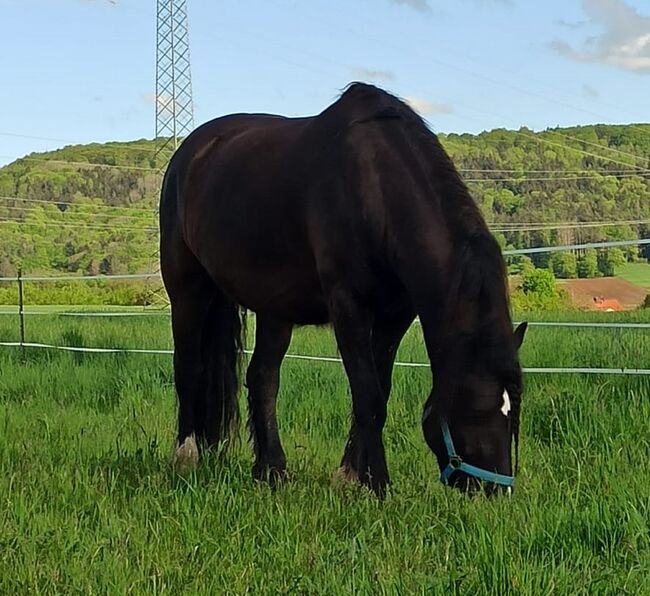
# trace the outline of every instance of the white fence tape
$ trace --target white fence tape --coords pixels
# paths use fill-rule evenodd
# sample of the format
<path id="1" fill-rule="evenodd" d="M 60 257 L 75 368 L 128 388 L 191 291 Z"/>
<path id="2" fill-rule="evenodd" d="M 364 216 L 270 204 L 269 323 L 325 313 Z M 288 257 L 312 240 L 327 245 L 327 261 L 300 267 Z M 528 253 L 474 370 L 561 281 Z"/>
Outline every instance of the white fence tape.
<path id="1" fill-rule="evenodd" d="M 4 277 L 0 277 L 0 282 L 18 282 L 21 278 L 23 282 L 47 282 L 70 281 L 97 280 L 111 281 L 112 280 L 127 280 L 148 279 L 161 277 L 161 273 L 156 272 L 152 273 L 132 274 L 98 275 L 68 276 L 24 276 L 20 278 L 18 276 Z"/>
<path id="2" fill-rule="evenodd" d="M 60 350 L 60 351 L 90 353 L 126 353 L 172 355 L 174 350 L 164 349 L 109 348 L 95 347 L 60 346 L 51 344 L 28 342 L 0 342 L 0 346 Z M 602 375 L 650 375 L 650 369 L 628 368 L 609 368 L 555 367 L 546 368 L 536 367 L 524 367 L 523 372 L 533 374 L 579 374 Z M 288 353 L 284 358 L 319 362 L 342 363 L 341 358 L 335 357 L 295 354 Z M 404 362 L 396 361 L 395 366 L 400 367 L 423 368 L 430 368 L 430 363 L 414 362 Z M 252 350 L 245 350 L 245 354 L 252 354 Z"/>
<path id="3" fill-rule="evenodd" d="M 598 328 L 621 329 L 650 329 L 650 323 L 619 323 L 613 322 L 609 323 L 589 322 L 548 322 L 528 322 L 528 326 L 549 327 L 559 327 L 582 328 Z M 514 325 L 520 324 L 515 321 Z"/>
<path id="4" fill-rule="evenodd" d="M 170 310 L 158 310 L 154 311 L 90 311 L 86 312 L 82 311 L 23 311 L 22 314 L 26 316 L 55 316 L 78 317 L 98 317 L 102 318 L 123 317 L 170 316 Z M 529 321 L 528 326 L 562 328 L 560 327 L 577 328 L 632 329 L 650 329 L 650 323 L 632 322 L 586 322 L 564 321 Z M 16 310 L 5 310 L 0 312 L 0 316 L 18 316 L 19 312 Z M 419 325 L 419 319 L 416 318 L 414 322 Z M 514 321 L 513 325 L 518 325 L 520 321 Z"/>
<path id="5" fill-rule="evenodd" d="M 77 312 L 59 311 L 23 311 L 21 314 L 18 310 L 13 311 L 5 310 L 0 312 L 0 316 L 17 316 L 20 314 L 27 316 L 55 316 L 78 317 L 116 317 L 169 316 L 170 312 L 165 310 L 155 311 L 146 311 L 124 312 L 120 311 L 114 312 L 107 311 L 91 312 L 85 312 L 81 311 Z"/>
<path id="6" fill-rule="evenodd" d="M 639 239 L 635 240 L 618 241 L 596 242 L 571 245 L 564 245 L 532 248 L 508 250 L 501 252 L 505 256 L 535 254 L 553 252 L 558 252 L 596 248 L 603 248 L 627 246 L 644 245 L 650 244 L 650 239 Z"/>

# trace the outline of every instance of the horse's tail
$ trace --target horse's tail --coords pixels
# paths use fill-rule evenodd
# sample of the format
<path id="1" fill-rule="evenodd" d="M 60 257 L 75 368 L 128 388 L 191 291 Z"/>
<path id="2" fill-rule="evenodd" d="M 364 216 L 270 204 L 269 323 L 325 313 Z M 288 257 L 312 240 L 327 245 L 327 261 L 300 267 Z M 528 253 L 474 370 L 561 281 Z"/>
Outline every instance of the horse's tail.
<path id="1" fill-rule="evenodd" d="M 238 398 L 240 373 L 243 356 L 244 341 L 246 330 L 246 313 L 219 290 L 211 303 L 204 325 L 202 347 L 207 376 L 207 384 L 204 403 L 205 413 L 205 438 L 210 445 L 222 444 L 226 449 L 238 439 L 239 424 L 240 420 Z"/>

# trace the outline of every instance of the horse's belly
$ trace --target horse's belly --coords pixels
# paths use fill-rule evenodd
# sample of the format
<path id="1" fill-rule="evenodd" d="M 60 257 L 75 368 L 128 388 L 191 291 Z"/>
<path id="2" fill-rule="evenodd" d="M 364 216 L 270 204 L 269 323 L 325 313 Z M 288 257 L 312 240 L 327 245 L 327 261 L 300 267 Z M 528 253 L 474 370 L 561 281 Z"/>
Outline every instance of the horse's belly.
<path id="1" fill-rule="evenodd" d="M 284 266 L 252 271 L 248 268 L 230 267 L 228 272 L 216 276 L 215 280 L 226 293 L 239 304 L 258 314 L 271 316 L 297 324 L 326 324 L 329 319 L 328 310 L 316 272 L 297 267 Z"/>

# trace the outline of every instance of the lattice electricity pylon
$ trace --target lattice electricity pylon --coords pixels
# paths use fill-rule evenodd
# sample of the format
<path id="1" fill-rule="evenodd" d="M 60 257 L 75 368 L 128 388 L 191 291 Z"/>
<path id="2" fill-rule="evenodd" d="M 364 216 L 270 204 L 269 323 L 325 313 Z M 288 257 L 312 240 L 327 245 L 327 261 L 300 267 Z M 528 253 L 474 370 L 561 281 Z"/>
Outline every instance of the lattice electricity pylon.
<path id="1" fill-rule="evenodd" d="M 155 100 L 156 112 L 156 128 L 155 132 L 156 150 L 156 162 L 160 170 L 160 180 L 162 184 L 164 171 L 173 153 L 181 142 L 194 128 L 193 106 L 190 61 L 189 35 L 186 0 L 157 0 L 156 88 Z M 168 305 L 169 301 L 163 286 L 156 280 L 148 280 L 146 288 L 146 302 L 152 306 L 164 307 Z M 157 250 L 152 256 L 153 269 L 159 273 L 159 255 Z"/>
<path id="2" fill-rule="evenodd" d="M 156 63 L 156 134 L 158 161 L 164 167 L 181 140 L 193 130 L 194 126 L 188 22 L 185 0 L 157 0 L 157 40 Z"/>

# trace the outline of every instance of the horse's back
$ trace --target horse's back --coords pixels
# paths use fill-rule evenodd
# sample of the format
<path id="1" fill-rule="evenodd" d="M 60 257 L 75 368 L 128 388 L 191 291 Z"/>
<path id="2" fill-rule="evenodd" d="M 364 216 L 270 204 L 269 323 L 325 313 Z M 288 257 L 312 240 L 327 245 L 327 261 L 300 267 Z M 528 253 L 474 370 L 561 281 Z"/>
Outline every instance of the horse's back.
<path id="1" fill-rule="evenodd" d="M 212 121 L 194 131 L 177 151 L 168 169 L 161 205 L 161 228 L 174 227 L 184 244 L 220 287 L 236 301 L 257 312 L 269 312 L 300 322 L 326 322 L 327 314 L 308 236 L 304 166 L 305 152 L 299 141 L 310 119 L 293 119 L 267 115 L 234 115 Z"/>
<path id="2" fill-rule="evenodd" d="M 161 225 L 175 227 L 191 254 L 232 299 L 257 312 L 267 312 L 300 323 L 322 323 L 328 319 L 324 286 L 338 283 L 352 285 L 361 293 L 383 297 L 388 282 L 395 281 L 385 302 L 394 301 L 393 289 L 399 285 L 387 261 L 386 230 L 387 209 L 381 186 L 406 187 L 399 149 L 391 145 L 383 131 L 401 120 L 396 100 L 373 88 L 362 86 L 349 89 L 338 101 L 316 117 L 294 119 L 268 115 L 231 115 L 205 124 L 188 137 L 174 157 L 167 174 L 161 209 Z M 383 171 L 377 166 L 379 147 L 384 154 Z M 396 219 L 404 220 L 404 205 L 394 200 L 400 211 Z M 408 192 L 402 188 L 394 197 Z"/>

